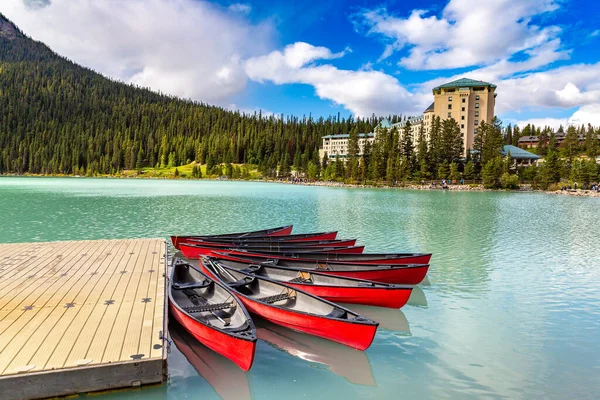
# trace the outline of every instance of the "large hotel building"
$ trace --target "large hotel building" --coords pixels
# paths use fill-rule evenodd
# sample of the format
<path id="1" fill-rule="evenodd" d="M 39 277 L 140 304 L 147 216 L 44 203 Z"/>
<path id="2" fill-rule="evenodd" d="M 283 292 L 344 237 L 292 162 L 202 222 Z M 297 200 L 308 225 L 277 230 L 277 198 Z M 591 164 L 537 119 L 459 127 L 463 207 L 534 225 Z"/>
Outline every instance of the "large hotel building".
<path id="1" fill-rule="evenodd" d="M 473 147 L 474 136 L 478 127 L 482 121 L 490 123 L 494 117 L 495 93 L 496 85 L 486 82 L 463 78 L 433 88 L 434 101 L 420 116 L 409 118 L 413 137 L 416 143 L 419 137 L 419 129 L 423 126 L 426 141 L 428 139 L 434 119 L 438 117 L 442 120 L 453 118 L 459 125 L 463 136 L 465 152 Z M 324 135 L 322 146 L 319 152 L 321 159 L 326 152 L 329 158 L 346 158 L 348 149 L 348 134 Z M 366 141 L 372 142 L 376 139 L 377 133 L 380 129 L 390 129 L 396 126 L 401 136 L 404 132 L 406 121 L 391 124 L 387 119 L 383 119 L 373 132 L 359 135 L 359 154 L 362 154 Z"/>

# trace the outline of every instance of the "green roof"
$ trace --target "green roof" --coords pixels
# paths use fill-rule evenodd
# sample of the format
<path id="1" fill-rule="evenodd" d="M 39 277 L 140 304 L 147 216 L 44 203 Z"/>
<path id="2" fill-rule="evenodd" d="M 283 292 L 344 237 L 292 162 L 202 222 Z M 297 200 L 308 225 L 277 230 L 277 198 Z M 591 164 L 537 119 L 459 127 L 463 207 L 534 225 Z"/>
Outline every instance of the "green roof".
<path id="1" fill-rule="evenodd" d="M 391 128 L 392 126 L 391 122 L 386 118 L 385 118 L 380 122 L 379 127 L 384 128 Z"/>
<path id="2" fill-rule="evenodd" d="M 496 89 L 496 85 L 487 82 L 475 80 L 467 78 L 463 78 L 438 86 L 433 89 L 434 91 L 443 88 L 458 88 L 467 87 L 488 86 Z"/>
<path id="3" fill-rule="evenodd" d="M 513 159 L 540 159 L 541 157 L 537 155 L 527 151 L 515 146 L 509 145 L 505 145 L 503 150 L 501 153 L 505 156 L 510 152 L 512 160 Z"/>
<path id="4" fill-rule="evenodd" d="M 424 113 L 430 111 L 434 111 L 434 101 L 424 112 Z"/>

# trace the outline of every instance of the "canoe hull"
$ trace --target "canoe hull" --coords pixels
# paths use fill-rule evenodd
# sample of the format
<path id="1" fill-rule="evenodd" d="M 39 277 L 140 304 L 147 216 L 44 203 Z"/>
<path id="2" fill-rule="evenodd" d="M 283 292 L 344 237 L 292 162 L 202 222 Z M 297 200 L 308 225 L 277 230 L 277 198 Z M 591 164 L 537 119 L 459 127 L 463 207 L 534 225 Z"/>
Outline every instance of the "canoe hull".
<path id="1" fill-rule="evenodd" d="M 258 302 L 236 292 L 235 294 L 250 313 L 254 313 L 267 320 L 275 324 L 283 326 L 290 329 L 320 337 L 363 351 L 367 349 L 371 344 L 375 336 L 378 324 L 364 324 L 355 322 L 326 318 L 305 313 L 300 313 L 269 305 Z M 219 279 L 201 262 L 200 267 L 204 273 L 214 279 Z"/>
<path id="2" fill-rule="evenodd" d="M 346 266 L 359 265 L 368 267 L 364 269 L 344 269 L 344 266 L 337 267 L 336 262 L 323 262 L 323 268 L 319 268 L 319 264 L 313 260 L 308 260 L 307 267 L 289 267 L 290 269 L 307 270 L 329 275 L 366 280 L 371 281 L 394 284 L 416 285 L 422 282 L 428 273 L 429 265 L 399 265 L 395 266 L 383 265 L 382 266 L 362 263 L 347 263 Z M 216 252 L 214 256 L 218 259 L 229 260 L 239 262 L 246 262 L 250 264 L 259 263 L 256 257 L 251 259 L 245 259 L 243 253 L 229 252 Z M 263 259 L 266 262 L 274 257 L 268 257 Z M 287 268 L 283 265 L 275 264 L 279 267 Z M 324 269 L 329 266 L 332 269 Z"/>
<path id="3" fill-rule="evenodd" d="M 361 271 L 337 271 L 315 270 L 319 272 L 337 276 L 361 279 L 385 283 L 398 284 L 417 285 L 424 279 L 427 274 L 430 265 L 421 265 L 419 266 L 412 266 L 404 268 L 385 268 Z"/>
<path id="4" fill-rule="evenodd" d="M 249 312 L 256 314 L 273 323 L 298 331 L 331 340 L 362 351 L 366 350 L 371 345 L 377 329 L 377 325 L 369 325 L 347 322 L 292 312 L 284 309 L 272 307 L 261 303 L 256 302 L 242 296 L 238 296 Z"/>
<path id="5" fill-rule="evenodd" d="M 266 259 L 282 259 L 292 261 L 320 262 L 350 264 L 389 265 L 428 264 L 431 258 L 431 253 L 398 255 L 390 254 L 390 257 L 384 257 L 378 253 L 372 255 L 368 253 L 360 254 L 335 254 L 325 250 L 317 252 L 296 253 L 292 255 L 288 253 L 282 254 L 276 252 L 241 250 L 221 250 L 221 253 L 225 253 L 243 258 L 246 257 L 256 257 Z"/>
<path id="6" fill-rule="evenodd" d="M 338 303 L 342 303 L 359 304 L 398 309 L 406 305 L 413 288 L 389 288 L 381 287 L 377 288 L 361 287 L 347 287 L 299 284 L 284 282 L 289 286 L 299 289 L 330 301 Z"/>
<path id="7" fill-rule="evenodd" d="M 179 249 L 185 257 L 195 259 L 204 256 L 214 256 L 214 252 L 222 252 L 239 251 L 232 248 L 224 248 L 220 246 L 210 246 L 200 245 L 193 243 L 181 243 Z M 332 248 L 328 250 L 328 254 L 360 254 L 364 250 L 364 246 L 352 246 L 348 247 Z M 247 249 L 252 255 L 259 252 L 262 250 Z M 285 252 L 281 253 L 281 257 L 286 257 Z M 293 253 L 302 255 L 302 248 L 299 253 Z M 306 251 L 311 251 L 311 248 L 307 248 Z"/>
<path id="8" fill-rule="evenodd" d="M 256 341 L 252 341 L 234 337 L 199 323 L 181 311 L 174 305 L 170 303 L 170 312 L 181 325 L 192 335 L 199 341 L 214 351 L 229 359 L 241 368 L 242 370 L 247 371 L 251 368 L 254 358 Z"/>
<path id="9" fill-rule="evenodd" d="M 292 225 L 287 226 L 257 231 L 244 232 L 229 234 L 212 235 L 208 235 L 205 237 L 219 238 L 223 239 L 228 238 L 232 238 L 237 239 L 247 237 L 245 238 L 258 237 L 270 237 L 283 236 L 290 235 L 293 229 Z M 171 236 L 171 240 L 174 247 L 178 249 L 181 243 L 185 243 L 190 238 L 195 236 Z"/>

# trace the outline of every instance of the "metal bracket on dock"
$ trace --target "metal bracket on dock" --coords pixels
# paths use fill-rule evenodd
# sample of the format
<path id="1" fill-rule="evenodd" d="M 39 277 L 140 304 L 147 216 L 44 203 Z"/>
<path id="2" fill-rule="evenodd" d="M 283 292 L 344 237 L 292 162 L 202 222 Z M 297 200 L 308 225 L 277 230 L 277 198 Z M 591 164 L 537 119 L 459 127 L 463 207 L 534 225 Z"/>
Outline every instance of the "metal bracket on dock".
<path id="1" fill-rule="evenodd" d="M 159 334 L 159 340 L 162 340 L 164 346 L 165 341 L 166 343 L 167 354 L 170 354 L 172 341 L 167 337 L 163 335 L 163 331 L 160 331 Z"/>

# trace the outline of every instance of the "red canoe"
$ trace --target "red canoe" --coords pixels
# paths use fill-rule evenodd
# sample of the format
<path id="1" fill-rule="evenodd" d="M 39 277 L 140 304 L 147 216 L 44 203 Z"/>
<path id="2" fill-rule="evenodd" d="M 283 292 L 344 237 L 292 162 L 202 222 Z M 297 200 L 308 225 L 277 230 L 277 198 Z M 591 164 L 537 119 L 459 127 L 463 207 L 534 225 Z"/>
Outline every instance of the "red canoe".
<path id="1" fill-rule="evenodd" d="M 300 290 L 272 281 L 240 272 L 224 269 L 208 259 L 202 259 L 200 265 L 206 273 L 227 283 L 250 312 L 257 314 L 273 323 L 292 329 L 331 340 L 359 350 L 365 350 L 371 345 L 377 329 L 378 323 L 363 317 L 349 310 Z"/>
<path id="2" fill-rule="evenodd" d="M 336 240 L 337 236 L 337 231 L 333 231 L 331 232 L 322 232 L 301 234 L 297 234 L 273 236 L 252 237 L 228 238 L 199 237 L 200 239 L 215 242 L 241 243 L 252 242 L 269 242 L 296 243 L 320 241 L 329 241 Z"/>
<path id="3" fill-rule="evenodd" d="M 312 248 L 344 247 L 355 246 L 357 239 L 325 240 L 306 241 L 296 242 L 285 242 L 281 241 L 277 242 L 263 241 L 259 239 L 258 240 L 238 241 L 215 241 L 208 239 L 194 239 L 187 242 L 186 244 L 206 245 L 211 247 L 234 248 L 246 248 L 261 247 L 270 248 L 274 250 L 284 250 L 291 247 Z"/>
<path id="4" fill-rule="evenodd" d="M 280 252 L 272 251 L 270 247 L 247 247 L 240 249 L 235 246 L 227 248 L 220 246 L 216 246 L 208 244 L 181 243 L 179 249 L 187 258 L 198 258 L 202 256 L 212 256 L 214 251 L 227 251 L 238 250 L 247 251 L 253 253 L 257 252 L 264 253 L 278 253 Z M 288 247 L 286 246 L 284 250 L 283 246 L 281 251 L 285 253 L 292 252 L 295 254 L 299 254 L 310 253 L 327 249 L 327 254 L 361 254 L 364 250 L 364 246 L 329 247 Z"/>
<path id="5" fill-rule="evenodd" d="M 324 274 L 353 278 L 386 283 L 416 285 L 420 283 L 425 277 L 430 266 L 426 264 L 404 265 L 382 265 L 358 263 L 348 263 L 332 261 L 325 261 L 305 260 L 293 258 L 275 258 L 268 256 L 257 254 L 250 255 L 250 253 L 244 252 L 229 251 L 227 252 L 214 252 L 214 257 L 223 260 L 227 260 L 253 264 L 275 265 L 281 267 L 288 267 L 300 270 L 315 271 Z"/>
<path id="6" fill-rule="evenodd" d="M 229 289 L 221 283 L 216 281 L 176 257 L 173 262 L 169 291 L 169 301 L 171 313 L 180 324 L 199 341 L 216 352 L 228 358 L 245 371 L 249 370 L 253 362 L 257 338 L 254 324 L 243 305 Z"/>
<path id="7" fill-rule="evenodd" d="M 348 264 L 358 263 L 363 264 L 386 265 L 426 264 L 428 264 L 431 258 L 431 253 L 374 253 L 352 254 L 338 254 L 332 253 L 326 250 L 315 252 L 284 252 L 266 251 L 254 252 L 247 250 L 239 250 L 228 250 L 227 252 L 233 255 L 244 257 L 248 256 L 255 257 L 260 257 L 270 259 L 298 260 L 303 261 L 309 261 L 321 263 L 333 261 Z"/>
<path id="8" fill-rule="evenodd" d="M 261 265 L 253 265 L 249 263 L 214 259 L 225 269 L 244 272 L 266 279 L 286 284 L 327 300 L 338 303 L 362 304 L 390 308 L 401 308 L 406 304 L 413 290 L 413 286 L 382 283 L 359 279 L 341 277 L 333 275 L 285 267 Z"/>
<path id="9" fill-rule="evenodd" d="M 171 236 L 171 240 L 174 246 L 174 247 L 178 248 L 179 243 L 184 242 L 189 238 L 206 238 L 221 239 L 225 240 L 230 239 L 236 239 L 256 237 L 273 237 L 286 235 L 290 235 L 293 229 L 293 225 L 279 227 L 262 230 L 245 232 L 235 233 L 231 233 L 214 235 L 192 236 Z"/>

